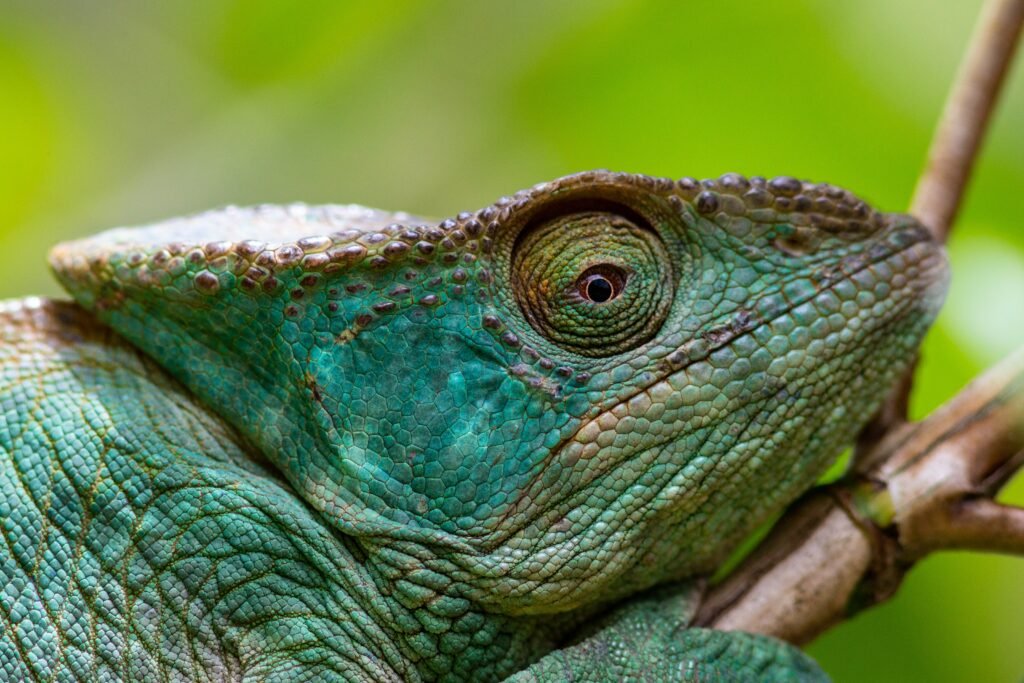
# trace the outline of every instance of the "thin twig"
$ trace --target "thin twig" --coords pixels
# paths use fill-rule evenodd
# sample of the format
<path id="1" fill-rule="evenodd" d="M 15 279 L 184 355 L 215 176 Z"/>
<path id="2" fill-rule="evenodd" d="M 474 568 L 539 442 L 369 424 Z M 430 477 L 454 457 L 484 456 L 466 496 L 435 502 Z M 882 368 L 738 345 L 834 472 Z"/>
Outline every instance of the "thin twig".
<path id="1" fill-rule="evenodd" d="M 972 167 L 1018 42 L 1024 22 L 1024 0 L 990 0 L 984 6 L 933 139 L 925 169 L 919 178 L 909 212 L 930 228 L 938 239 L 945 241 L 960 204 Z"/>

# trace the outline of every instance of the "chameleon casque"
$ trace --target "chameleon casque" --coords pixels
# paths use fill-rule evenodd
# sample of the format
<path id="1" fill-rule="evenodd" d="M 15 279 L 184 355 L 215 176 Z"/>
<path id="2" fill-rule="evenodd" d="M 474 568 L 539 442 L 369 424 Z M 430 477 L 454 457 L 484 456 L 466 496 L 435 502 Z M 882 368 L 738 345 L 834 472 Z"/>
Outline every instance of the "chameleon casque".
<path id="1" fill-rule="evenodd" d="M 699 599 L 696 578 L 712 573 L 744 537 L 815 482 L 881 402 L 937 312 L 948 280 L 945 252 L 912 217 L 877 212 L 843 189 L 787 178 L 662 179 L 598 171 L 561 178 L 439 223 L 355 206 L 231 208 L 57 246 L 50 263 L 76 303 L 29 299 L 0 307 L 0 676 L 4 681 L 339 680 L 821 680 L 825 675 L 797 649 L 765 637 L 686 627 Z"/>

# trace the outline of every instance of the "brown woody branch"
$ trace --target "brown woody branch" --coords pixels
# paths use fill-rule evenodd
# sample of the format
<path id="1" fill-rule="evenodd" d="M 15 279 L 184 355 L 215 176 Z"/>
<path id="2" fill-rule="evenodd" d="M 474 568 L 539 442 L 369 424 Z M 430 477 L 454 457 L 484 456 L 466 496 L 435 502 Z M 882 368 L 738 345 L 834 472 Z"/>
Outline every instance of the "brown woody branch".
<path id="1" fill-rule="evenodd" d="M 793 505 L 767 538 L 734 572 L 709 592 L 696 619 L 700 625 L 768 634 L 803 644 L 856 611 L 890 598 L 912 564 L 934 550 L 957 548 L 1024 554 L 1024 510 L 992 501 L 999 490 L 1024 464 L 1024 348 L 963 389 L 959 395 L 919 424 L 906 423 L 906 404 L 912 385 L 912 370 L 897 384 L 883 408 L 858 439 L 853 469 L 847 477 L 826 489 L 813 491 Z M 1024 24 L 1024 0 L 989 0 L 984 8 L 941 119 L 910 209 L 941 240 L 947 239 L 977 153 Z"/>
<path id="2" fill-rule="evenodd" d="M 929 552 L 940 549 L 961 548 L 1024 554 L 1024 510 L 995 503 L 989 499 L 1024 461 L 1024 353 L 1023 348 L 972 383 L 926 420 L 890 432 L 856 471 L 826 490 L 816 490 L 793 506 L 765 542 L 739 568 L 707 595 L 698 618 L 701 624 L 727 630 L 742 630 L 770 634 L 798 643 L 806 642 L 853 612 L 891 597 L 906 570 Z"/>

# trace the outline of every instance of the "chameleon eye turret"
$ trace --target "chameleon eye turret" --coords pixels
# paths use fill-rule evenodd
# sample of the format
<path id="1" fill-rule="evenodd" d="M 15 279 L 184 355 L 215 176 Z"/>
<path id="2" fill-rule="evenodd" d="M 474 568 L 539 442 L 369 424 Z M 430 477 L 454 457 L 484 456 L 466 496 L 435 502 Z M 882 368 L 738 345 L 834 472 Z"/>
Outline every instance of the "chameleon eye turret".
<path id="1" fill-rule="evenodd" d="M 527 226 L 517 240 L 512 257 L 513 287 L 520 310 L 536 331 L 561 348 L 584 356 L 603 357 L 631 349 L 648 340 L 661 328 L 672 302 L 673 267 L 661 239 L 651 228 L 637 224 L 623 216 L 604 211 L 583 211 L 550 218 L 539 224 Z"/>

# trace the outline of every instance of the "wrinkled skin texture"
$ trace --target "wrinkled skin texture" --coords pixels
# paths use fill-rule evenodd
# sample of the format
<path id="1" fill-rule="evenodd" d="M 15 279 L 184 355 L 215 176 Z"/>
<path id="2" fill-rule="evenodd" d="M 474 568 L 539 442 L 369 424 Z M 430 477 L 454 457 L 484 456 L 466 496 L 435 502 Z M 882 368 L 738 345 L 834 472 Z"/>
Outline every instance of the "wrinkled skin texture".
<path id="1" fill-rule="evenodd" d="M 52 266 L 77 303 L 13 302 L 0 312 L 0 568 L 0 677 L 12 680 L 500 680 L 818 680 L 823 674 L 798 651 L 767 638 L 686 628 L 697 601 L 692 579 L 711 573 L 745 535 L 814 483 L 880 403 L 936 313 L 947 280 L 944 253 L 911 217 L 878 213 L 845 191 L 783 178 L 677 182 L 598 171 L 560 179 L 440 223 L 350 206 L 229 209 L 140 229 L 116 230 L 53 250 Z"/>

